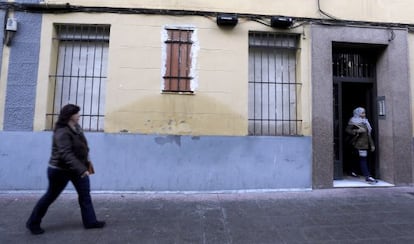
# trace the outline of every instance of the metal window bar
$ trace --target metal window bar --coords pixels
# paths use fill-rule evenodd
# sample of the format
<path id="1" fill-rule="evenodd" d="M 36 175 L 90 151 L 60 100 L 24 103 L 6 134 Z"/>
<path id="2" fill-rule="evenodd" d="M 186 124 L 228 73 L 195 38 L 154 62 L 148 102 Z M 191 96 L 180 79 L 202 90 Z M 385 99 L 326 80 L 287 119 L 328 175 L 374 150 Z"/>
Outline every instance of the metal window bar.
<path id="1" fill-rule="evenodd" d="M 56 68 L 53 74 L 49 76 L 54 86 L 52 106 L 49 113 L 46 114 L 48 124 L 46 129 L 52 129 L 58 117 L 60 109 L 65 105 L 69 103 L 74 103 L 81 107 L 81 119 L 80 123 L 85 131 L 103 131 L 104 125 L 104 111 L 105 93 L 106 80 L 110 27 L 107 25 L 84 25 L 62 24 L 55 24 L 56 36 L 54 40 L 57 44 Z"/>
<path id="2" fill-rule="evenodd" d="M 190 81 L 194 78 L 190 76 L 191 60 L 191 48 L 193 44 L 192 37 L 193 30 L 185 29 L 182 30 L 178 29 L 167 29 L 168 34 L 168 38 L 165 42 L 167 46 L 167 67 L 165 75 L 163 77 L 165 84 L 163 92 L 191 92 L 190 85 Z"/>
<path id="3" fill-rule="evenodd" d="M 296 55 L 298 48 L 298 39 L 297 35 L 270 33 L 252 32 L 249 36 L 249 122 L 248 131 L 249 135 L 266 135 L 270 136 L 283 135 L 300 135 L 302 121 L 299 117 L 298 112 L 298 87 L 302 85 L 296 81 Z"/>
<path id="4" fill-rule="evenodd" d="M 374 78 L 374 66 L 369 53 L 359 53 L 361 52 L 356 53 L 351 50 L 340 50 L 342 51 L 333 53 L 333 77 L 342 77 L 350 79 L 355 78 L 355 79 L 362 78 Z"/>

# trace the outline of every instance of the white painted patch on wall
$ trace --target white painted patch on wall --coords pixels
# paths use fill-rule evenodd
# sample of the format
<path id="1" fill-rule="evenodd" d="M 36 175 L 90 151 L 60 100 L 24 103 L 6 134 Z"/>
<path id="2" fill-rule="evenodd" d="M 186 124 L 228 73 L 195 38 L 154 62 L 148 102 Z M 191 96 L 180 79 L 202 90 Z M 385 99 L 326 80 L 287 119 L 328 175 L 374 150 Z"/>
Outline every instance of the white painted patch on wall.
<path id="1" fill-rule="evenodd" d="M 161 72 L 161 91 L 163 91 L 165 85 L 163 77 L 166 71 L 167 59 L 167 46 L 165 42 L 168 38 L 168 34 L 167 29 L 190 30 L 194 31 L 191 37 L 192 44 L 191 51 L 191 60 L 190 77 L 194 77 L 193 78 L 190 83 L 190 87 L 191 91 L 195 92 L 198 87 L 198 73 L 196 69 L 197 63 L 198 54 L 200 47 L 197 30 L 194 25 L 165 25 L 161 31 L 161 43 L 162 47 L 161 54 L 162 63 Z"/>

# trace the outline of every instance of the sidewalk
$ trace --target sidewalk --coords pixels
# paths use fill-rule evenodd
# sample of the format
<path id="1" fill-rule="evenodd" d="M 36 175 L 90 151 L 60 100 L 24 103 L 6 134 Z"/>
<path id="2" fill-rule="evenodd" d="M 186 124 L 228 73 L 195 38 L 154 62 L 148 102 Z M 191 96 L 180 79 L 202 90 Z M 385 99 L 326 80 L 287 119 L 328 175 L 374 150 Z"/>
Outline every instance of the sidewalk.
<path id="1" fill-rule="evenodd" d="M 83 230 L 76 193 L 65 193 L 52 205 L 43 221 L 42 226 L 46 231 L 43 235 L 33 236 L 25 229 L 24 224 L 31 210 L 42 193 L 0 193 L 0 243 L 131 243 L 253 243 L 380 243 L 414 243 L 414 187 L 391 187 L 387 188 L 346 188 L 292 192 L 207 193 L 197 194 L 159 193 L 92 193 L 98 218 L 107 221 L 105 229 Z"/>

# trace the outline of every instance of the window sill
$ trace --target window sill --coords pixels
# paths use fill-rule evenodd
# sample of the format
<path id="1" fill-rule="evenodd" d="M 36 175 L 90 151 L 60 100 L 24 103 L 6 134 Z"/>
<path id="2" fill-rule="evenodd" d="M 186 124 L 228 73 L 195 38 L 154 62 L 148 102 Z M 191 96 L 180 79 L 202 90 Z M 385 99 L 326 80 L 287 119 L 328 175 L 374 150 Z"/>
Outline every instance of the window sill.
<path id="1" fill-rule="evenodd" d="M 172 91 L 161 91 L 161 94 L 166 94 L 181 95 L 195 95 L 195 92 L 189 91 L 174 92 Z"/>

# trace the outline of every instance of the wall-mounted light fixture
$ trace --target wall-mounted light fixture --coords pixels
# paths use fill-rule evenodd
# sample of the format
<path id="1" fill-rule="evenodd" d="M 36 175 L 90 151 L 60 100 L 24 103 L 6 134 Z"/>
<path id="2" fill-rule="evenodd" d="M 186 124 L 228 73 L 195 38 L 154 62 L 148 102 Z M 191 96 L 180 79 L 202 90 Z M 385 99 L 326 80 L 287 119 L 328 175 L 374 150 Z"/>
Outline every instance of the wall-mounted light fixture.
<path id="1" fill-rule="evenodd" d="M 5 28 L 5 32 L 4 43 L 7 45 L 5 46 L 10 46 L 13 38 L 15 34 L 17 31 L 17 20 L 14 18 L 8 18 L 6 24 Z"/>
<path id="2" fill-rule="evenodd" d="M 276 28 L 281 28 L 285 29 L 291 27 L 293 23 L 293 19 L 289 17 L 278 17 L 274 16 L 272 17 L 271 18 L 271 27 Z"/>
<path id="3" fill-rule="evenodd" d="M 217 25 L 222 26 L 234 27 L 238 22 L 238 18 L 236 14 L 218 14 L 216 18 Z"/>

